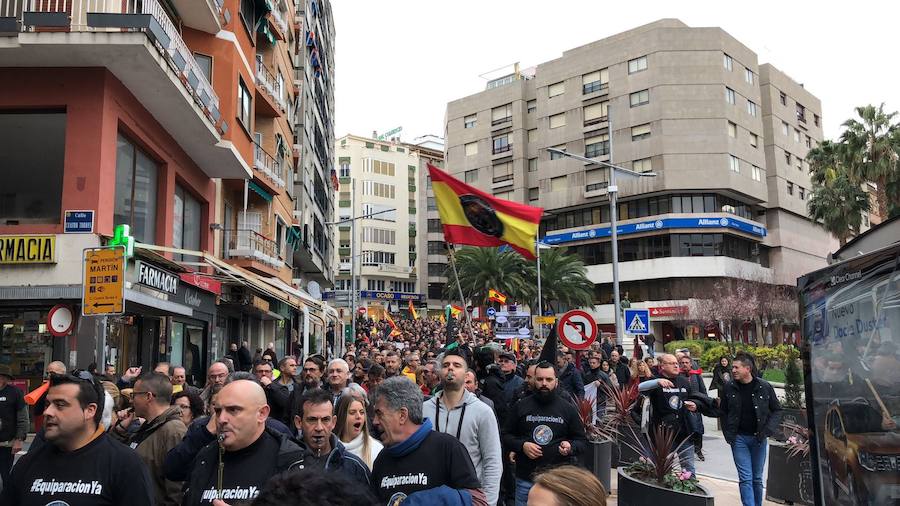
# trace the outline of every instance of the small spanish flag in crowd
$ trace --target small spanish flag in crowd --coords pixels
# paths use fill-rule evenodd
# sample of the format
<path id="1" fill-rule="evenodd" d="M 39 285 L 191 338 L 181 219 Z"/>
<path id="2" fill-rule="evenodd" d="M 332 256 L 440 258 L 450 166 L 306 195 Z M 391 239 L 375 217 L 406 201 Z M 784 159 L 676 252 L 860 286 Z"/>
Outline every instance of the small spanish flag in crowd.
<path id="1" fill-rule="evenodd" d="M 411 313 L 413 319 L 418 319 L 418 316 L 414 305 L 412 301 L 413 300 L 409 300 L 409 307 L 410 315 Z"/>
<path id="2" fill-rule="evenodd" d="M 497 198 L 458 180 L 428 163 L 434 194 L 446 242 L 450 243 L 486 247 L 496 247 L 506 244 L 530 260 L 535 260 L 535 242 L 543 209 Z"/>
<path id="3" fill-rule="evenodd" d="M 491 301 L 495 301 L 505 305 L 507 297 L 503 294 L 491 288 L 488 293 L 488 299 Z"/>
<path id="4" fill-rule="evenodd" d="M 393 336 L 401 334 L 400 333 L 399 329 L 398 329 L 396 324 L 393 319 L 387 311 L 384 312 L 385 316 L 388 322 L 392 329 L 390 336 Z"/>
<path id="5" fill-rule="evenodd" d="M 456 317 L 458 318 L 460 314 L 464 309 L 461 307 L 455 305 L 451 305 L 450 308 L 452 316 Z"/>

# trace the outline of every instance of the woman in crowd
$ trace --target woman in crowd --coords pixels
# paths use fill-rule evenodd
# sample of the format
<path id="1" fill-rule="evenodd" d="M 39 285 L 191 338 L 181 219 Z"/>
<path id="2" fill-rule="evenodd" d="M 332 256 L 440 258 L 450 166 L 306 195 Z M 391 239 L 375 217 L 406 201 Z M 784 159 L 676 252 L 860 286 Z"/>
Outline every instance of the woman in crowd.
<path id="1" fill-rule="evenodd" d="M 632 378 L 638 378 L 638 382 L 641 382 L 649 380 L 654 379 L 654 375 L 649 366 L 646 362 L 642 360 L 638 360 L 636 365 L 637 375 Z"/>
<path id="2" fill-rule="evenodd" d="M 427 384 L 425 377 L 426 368 L 420 365 L 415 372 L 416 382 L 422 391 L 424 396 L 428 396 L 431 394 L 430 389 Z"/>
<path id="3" fill-rule="evenodd" d="M 731 365 L 727 356 L 722 356 L 719 361 L 715 366 L 713 370 L 711 383 L 709 389 L 710 390 L 717 390 L 724 386 L 727 382 L 731 380 Z"/>
<path id="4" fill-rule="evenodd" d="M 616 378 L 615 372 L 611 369 L 611 365 L 608 359 L 603 359 L 601 362 L 601 370 L 609 376 L 610 380 L 613 385 L 618 385 L 617 376 Z"/>
<path id="5" fill-rule="evenodd" d="M 560 466 L 538 474 L 534 480 L 534 484 L 528 495 L 528 506 L 601 506 L 606 504 L 606 492 L 598 479 L 591 473 L 581 468 L 573 466 Z"/>
<path id="6" fill-rule="evenodd" d="M 336 416 L 335 433 L 344 445 L 346 449 L 364 461 L 370 470 L 376 458 L 383 447 L 379 441 L 370 436 L 367 424 L 366 401 L 364 397 L 354 394 L 346 394 L 341 397 L 336 410 Z"/>
<path id="7" fill-rule="evenodd" d="M 205 407 L 203 402 L 199 395 L 195 392 L 190 390 L 183 390 L 174 394 L 172 398 L 172 404 L 181 408 L 181 419 L 186 427 L 190 426 L 193 420 L 202 416 L 205 414 Z"/>

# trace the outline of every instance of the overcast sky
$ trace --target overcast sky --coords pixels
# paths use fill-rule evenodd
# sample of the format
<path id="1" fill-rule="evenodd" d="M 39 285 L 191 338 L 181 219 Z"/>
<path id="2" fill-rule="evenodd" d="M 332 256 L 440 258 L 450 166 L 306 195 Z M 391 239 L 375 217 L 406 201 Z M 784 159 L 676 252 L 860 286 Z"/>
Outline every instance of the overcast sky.
<path id="1" fill-rule="evenodd" d="M 336 136 L 350 133 L 367 136 L 402 125 L 405 142 L 424 134 L 442 135 L 446 102 L 484 90 L 485 80 L 478 75 L 519 61 L 523 69 L 556 58 L 564 51 L 666 17 L 677 18 L 692 27 L 719 26 L 757 53 L 760 64 L 769 62 L 802 84 L 822 101 L 826 139 L 838 136 L 841 122 L 854 115 L 854 106 L 884 102 L 888 111 L 900 110 L 900 67 L 897 63 L 897 22 L 900 4 L 857 0 L 851 3 L 793 1 L 789 0 L 733 3 L 718 1 L 659 1 L 625 2 L 558 0 L 549 1 L 519 0 L 390 0 L 379 3 L 365 0 L 332 0 L 336 29 Z"/>

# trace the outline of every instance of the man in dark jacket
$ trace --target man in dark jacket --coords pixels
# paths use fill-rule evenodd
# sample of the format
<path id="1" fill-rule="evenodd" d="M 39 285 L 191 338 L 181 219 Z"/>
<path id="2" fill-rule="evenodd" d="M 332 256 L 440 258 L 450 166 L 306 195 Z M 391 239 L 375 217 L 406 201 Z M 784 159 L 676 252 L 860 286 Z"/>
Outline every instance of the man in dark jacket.
<path id="1" fill-rule="evenodd" d="M 732 362 L 732 381 L 726 383 L 721 391 L 719 410 L 721 415 L 723 435 L 731 447 L 734 461 L 738 472 L 741 500 L 744 505 L 758 505 L 762 503 L 763 493 L 762 474 L 766 460 L 767 438 L 775 433 L 780 422 L 781 407 L 773 387 L 766 381 L 753 375 L 755 364 L 753 356 L 740 351 Z"/>
<path id="2" fill-rule="evenodd" d="M 577 370 L 573 362 L 569 360 L 570 354 L 558 354 L 557 361 L 557 365 L 559 372 L 558 380 L 560 389 L 571 397 L 576 399 L 580 399 L 584 397 L 584 383 L 580 371 Z"/>
<path id="3" fill-rule="evenodd" d="M 593 384 L 596 389 L 596 410 L 599 417 L 605 414 L 607 399 L 605 391 L 601 385 L 605 384 L 609 387 L 616 388 L 609 376 L 601 369 L 602 351 L 591 351 L 588 361 L 588 368 L 582 374 L 583 385 L 587 386 Z"/>
<path id="4" fill-rule="evenodd" d="M 688 380 L 691 394 L 699 393 L 705 396 L 707 395 L 707 390 L 702 377 L 702 370 L 692 368 L 692 361 L 690 357 L 686 355 L 681 355 L 679 359 L 680 374 Z M 696 457 L 700 460 L 705 460 L 702 450 L 703 435 L 705 431 L 703 423 L 702 416 L 699 412 L 693 412 L 688 414 L 688 421 L 689 425 L 692 430 L 692 440 Z"/>
<path id="5" fill-rule="evenodd" d="M 571 463 L 575 457 L 586 450 L 585 432 L 578 412 L 575 406 L 557 394 L 558 381 L 553 366 L 542 362 L 535 368 L 535 393 L 514 404 L 503 427 L 502 436 L 505 449 L 515 452 L 516 471 L 516 485 L 515 492 L 516 504 L 524 504 L 528 502 L 528 493 L 532 486 L 535 473 L 545 468 Z"/>
<path id="6" fill-rule="evenodd" d="M 516 358 L 513 353 L 505 351 L 499 354 L 497 368 L 491 367 L 488 376 L 484 379 L 482 389 L 484 395 L 493 401 L 496 414 L 502 426 L 504 422 L 506 413 L 511 407 L 515 392 L 525 381 L 516 374 Z"/>
<path id="7" fill-rule="evenodd" d="M 615 374 L 620 388 L 626 387 L 630 381 L 630 370 L 627 364 L 627 359 L 623 360 L 619 351 L 613 350 L 610 354 L 610 368 Z"/>
<path id="8" fill-rule="evenodd" d="M 218 440 L 207 445 L 198 454 L 185 491 L 185 506 L 195 506 L 209 504 L 217 498 L 229 503 L 239 501 L 250 501 L 255 498 L 269 477 L 292 468 L 302 461 L 304 452 L 297 444 L 284 434 L 268 430 L 265 422 L 269 414 L 264 391 L 260 385 L 248 380 L 238 380 L 225 385 L 217 395 L 215 406 Z M 220 462 L 224 464 L 220 473 L 219 468 Z"/>
<path id="9" fill-rule="evenodd" d="M 237 352 L 238 361 L 234 364 L 236 368 L 241 371 L 250 371 L 252 364 L 252 357 L 248 347 L 249 345 L 248 341 L 242 341 L 241 345 Z"/>

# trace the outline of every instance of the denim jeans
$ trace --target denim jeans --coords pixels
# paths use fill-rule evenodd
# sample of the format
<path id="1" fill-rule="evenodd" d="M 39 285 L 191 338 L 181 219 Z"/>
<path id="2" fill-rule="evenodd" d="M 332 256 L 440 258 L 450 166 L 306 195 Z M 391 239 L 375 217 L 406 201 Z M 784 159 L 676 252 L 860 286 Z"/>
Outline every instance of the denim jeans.
<path id="1" fill-rule="evenodd" d="M 733 457 L 738 474 L 741 499 L 743 506 L 761 506 L 763 499 L 763 473 L 766 460 L 767 446 L 767 440 L 759 441 L 754 435 L 744 435 L 738 434 L 731 446 Z"/>
<path id="2" fill-rule="evenodd" d="M 528 500 L 528 496 L 529 492 L 533 485 L 533 483 L 522 479 L 516 478 L 515 501 L 515 506 L 527 506 Z"/>
<path id="3" fill-rule="evenodd" d="M 679 450 L 679 462 L 683 470 L 690 471 L 692 474 L 696 474 L 695 465 L 695 459 L 694 444 L 687 440 Z"/>

